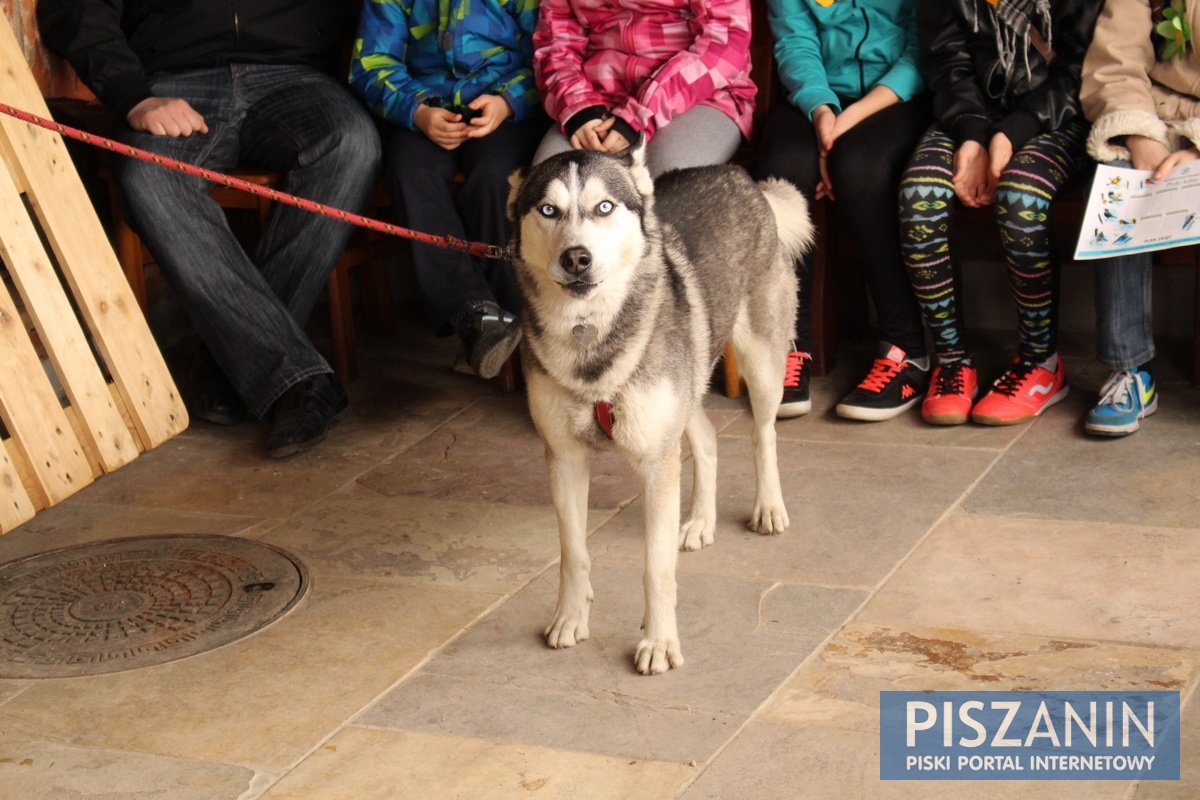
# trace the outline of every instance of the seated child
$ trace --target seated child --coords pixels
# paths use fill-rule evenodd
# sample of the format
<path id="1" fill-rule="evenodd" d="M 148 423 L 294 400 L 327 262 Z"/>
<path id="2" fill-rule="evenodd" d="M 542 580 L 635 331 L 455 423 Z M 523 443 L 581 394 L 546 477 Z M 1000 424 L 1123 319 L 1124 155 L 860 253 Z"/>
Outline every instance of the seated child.
<path id="1" fill-rule="evenodd" d="M 931 332 L 938 362 L 921 413 L 930 424 L 957 425 L 969 419 L 985 425 L 1008 425 L 1030 421 L 1067 395 L 1065 366 L 1056 348 L 1058 268 L 1052 253 L 1048 224 L 1050 205 L 1066 182 L 1083 167 L 1087 126 L 1079 111 L 1080 68 L 1102 0 L 919 0 L 918 15 L 926 82 L 932 92 L 935 123 L 918 145 L 903 179 L 900 192 L 902 247 L 912 286 Z M 1018 355 L 978 403 L 978 376 L 963 334 L 958 279 L 952 263 L 951 232 L 956 201 L 971 208 L 994 206 L 1018 320 Z"/>
<path id="2" fill-rule="evenodd" d="M 390 123 L 385 156 L 387 175 L 398 215 L 417 230 L 500 245 L 507 244 L 506 204 L 509 172 L 528 163 L 545 129 L 531 66 L 533 29 L 537 18 L 537 0 L 451 0 L 448 5 L 437 0 L 414 0 L 411 5 L 389 2 L 364 2 L 349 79 L 373 111 Z M 441 334 L 456 332 L 462 338 L 470 365 L 481 377 L 493 377 L 519 343 L 520 327 L 514 315 L 520 304 L 510 264 L 497 261 L 487 268 L 467 254 L 414 243 L 413 260 L 417 282 L 435 326 Z M 452 181 L 460 170 L 466 177 L 459 193 L 461 216 L 452 196 Z"/>
<path id="3" fill-rule="evenodd" d="M 929 367 L 922 319 L 901 260 L 896 198 L 902 171 L 931 117 L 919 70 L 915 16 L 916 0 L 858 0 L 856 13 L 848 13 L 844 4 L 813 0 L 768 0 L 778 72 L 787 94 L 771 108 L 755 172 L 760 178 L 779 176 L 794 182 L 810 199 L 829 197 L 844 228 L 863 234 L 855 237 L 859 259 L 877 315 L 881 350 L 870 372 L 835 408 L 841 417 L 876 422 L 894 417 L 921 401 L 929 382 Z M 806 275 L 800 274 L 800 308 L 779 417 L 807 414 L 811 407 L 808 386 L 811 339 L 811 293 Z"/>
<path id="4" fill-rule="evenodd" d="M 1200 59 L 1193 45 L 1170 48 L 1166 39 L 1153 32 L 1162 17 L 1142 0 L 1108 0 L 1095 28 L 1093 41 L 1085 59 L 1081 98 L 1084 114 L 1094 123 L 1086 146 L 1096 161 L 1154 171 L 1156 178 L 1164 178 L 1179 164 L 1200 158 L 1197 146 L 1200 141 Z M 1148 364 L 1155 355 L 1151 315 L 1151 254 L 1143 253 L 1092 262 L 1094 271 L 1098 359 L 1113 372 L 1101 390 L 1100 399 L 1087 415 L 1085 429 L 1097 435 L 1122 436 L 1138 431 L 1141 419 L 1157 410 L 1157 392 Z M 1200 24 L 1200 3 L 1188 4 L 1185 19 L 1195 32 Z"/>
<path id="5" fill-rule="evenodd" d="M 756 88 L 749 75 L 750 13 L 748 0 L 643 0 L 631 3 L 608 0 L 544 0 L 535 37 L 534 68 L 547 112 L 559 124 L 546 135 L 535 156 L 535 163 L 570 148 L 620 152 L 640 133 L 647 141 L 647 166 L 653 176 L 675 168 L 727 162 L 750 132 Z"/>

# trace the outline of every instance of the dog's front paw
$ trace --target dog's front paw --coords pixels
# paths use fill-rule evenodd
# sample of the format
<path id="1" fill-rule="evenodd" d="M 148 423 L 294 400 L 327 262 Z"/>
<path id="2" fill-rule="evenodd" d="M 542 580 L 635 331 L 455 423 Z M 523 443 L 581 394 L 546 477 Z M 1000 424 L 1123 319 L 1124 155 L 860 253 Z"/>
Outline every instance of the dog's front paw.
<path id="1" fill-rule="evenodd" d="M 571 647 L 586 640 L 589 636 L 588 617 L 586 610 L 581 613 L 571 614 L 559 612 L 545 631 L 546 640 L 549 647 L 556 649 Z"/>
<path id="2" fill-rule="evenodd" d="M 789 519 L 786 509 L 781 503 L 777 505 L 756 505 L 748 527 L 755 532 L 765 535 L 775 535 L 782 534 L 787 528 L 789 524 Z"/>
<path id="3" fill-rule="evenodd" d="M 658 640 L 644 639 L 639 643 L 635 656 L 635 664 L 639 673 L 646 675 L 661 673 L 684 664 L 678 639 Z"/>
<path id="4" fill-rule="evenodd" d="M 683 524 L 680 531 L 679 544 L 680 549 L 686 551 L 696 551 L 714 542 L 715 520 L 693 517 Z"/>

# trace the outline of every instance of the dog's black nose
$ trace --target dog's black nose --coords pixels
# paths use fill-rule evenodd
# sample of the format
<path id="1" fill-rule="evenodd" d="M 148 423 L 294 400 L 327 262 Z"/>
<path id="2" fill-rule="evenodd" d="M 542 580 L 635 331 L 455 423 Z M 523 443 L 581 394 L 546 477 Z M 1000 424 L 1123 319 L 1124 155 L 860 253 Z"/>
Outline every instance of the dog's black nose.
<path id="1" fill-rule="evenodd" d="M 567 249 L 560 254 L 560 265 L 566 272 L 572 275 L 579 275 L 588 270 L 591 265 L 591 254 L 586 248 L 579 246 L 575 246 Z"/>

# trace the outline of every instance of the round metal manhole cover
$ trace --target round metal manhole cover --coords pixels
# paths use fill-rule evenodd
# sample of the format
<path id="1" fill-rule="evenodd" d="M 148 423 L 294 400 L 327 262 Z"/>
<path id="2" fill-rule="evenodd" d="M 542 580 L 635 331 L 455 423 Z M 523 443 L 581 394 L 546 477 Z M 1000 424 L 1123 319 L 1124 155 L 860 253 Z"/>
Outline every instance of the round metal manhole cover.
<path id="1" fill-rule="evenodd" d="M 165 663 L 212 650 L 263 629 L 295 607 L 308 587 L 307 571 L 297 558 L 273 546 L 240 538 L 211 535 L 176 535 L 113 540 L 57 550 L 0 565 L 0 678 L 56 678 L 110 673 Z"/>

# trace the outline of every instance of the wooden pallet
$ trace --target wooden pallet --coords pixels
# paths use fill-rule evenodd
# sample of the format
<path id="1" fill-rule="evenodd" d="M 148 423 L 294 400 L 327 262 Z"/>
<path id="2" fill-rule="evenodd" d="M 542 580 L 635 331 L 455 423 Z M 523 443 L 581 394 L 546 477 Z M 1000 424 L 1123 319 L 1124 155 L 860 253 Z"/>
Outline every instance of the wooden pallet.
<path id="1" fill-rule="evenodd" d="M 0 464 L 0 535 L 9 531 L 43 509 L 60 502 L 105 473 L 113 471 L 183 430 L 188 422 L 186 410 L 60 136 L 0 114 L 0 255 L 16 295 L 0 282 Z M 46 118 L 50 115 L 9 24 L 0 25 L 0 99 Z"/>

